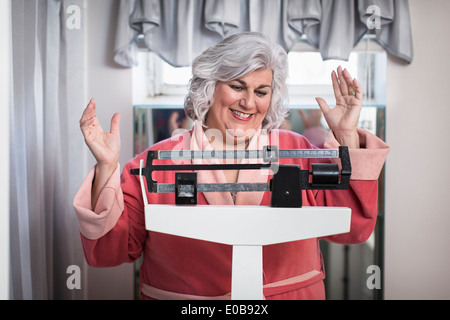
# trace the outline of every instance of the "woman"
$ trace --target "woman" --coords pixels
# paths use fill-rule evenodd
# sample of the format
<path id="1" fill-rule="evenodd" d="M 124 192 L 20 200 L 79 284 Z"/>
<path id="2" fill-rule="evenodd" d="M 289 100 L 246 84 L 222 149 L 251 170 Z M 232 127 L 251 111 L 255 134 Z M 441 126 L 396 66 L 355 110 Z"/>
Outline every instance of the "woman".
<path id="1" fill-rule="evenodd" d="M 141 270 L 141 290 L 143 299 L 228 299 L 231 288 L 231 246 L 149 232 L 145 228 L 142 198 L 138 176 L 130 175 L 130 168 L 139 168 L 139 161 L 147 156 L 145 152 L 125 165 L 119 182 L 118 158 L 120 150 L 119 115 L 115 114 L 111 121 L 111 132 L 105 132 L 100 128 L 95 112 L 95 103 L 92 99 L 83 114 L 80 124 L 86 143 L 97 160 L 97 164 L 83 184 L 74 200 L 74 206 L 77 213 L 85 255 L 89 264 L 95 266 L 111 266 L 133 261 L 143 255 Z M 186 114 L 195 121 L 193 129 L 158 143 L 150 148 L 156 150 L 191 149 L 256 149 L 263 143 L 277 143 L 280 149 L 297 149 L 314 148 L 303 136 L 287 131 L 277 129 L 285 118 L 287 112 L 283 104 L 286 96 L 287 54 L 280 46 L 271 44 L 265 36 L 255 33 L 245 33 L 230 37 L 201 54 L 193 63 L 193 76 L 185 103 Z M 351 231 L 346 234 L 327 237 L 326 240 L 349 244 L 364 242 L 372 232 L 376 221 L 377 179 L 389 149 L 378 137 L 356 128 L 362 104 L 362 90 L 358 82 L 345 70 L 339 69 L 331 75 L 337 106 L 331 109 L 322 98 L 316 99 L 332 132 L 325 145 L 331 149 L 343 145 L 349 146 L 352 165 L 352 174 L 349 191 L 303 191 L 303 205 L 308 206 L 346 206 L 352 209 Z M 264 294 L 267 299 L 325 299 L 323 283 L 324 271 L 317 238 L 263 247 Z M 198 194 L 198 204 L 223 205 L 270 205 L 270 192 L 244 192 L 235 194 L 210 192 Z M 270 176 L 253 171 L 198 171 L 198 182 L 230 182 L 269 181 Z M 155 204 L 174 204 L 174 194 L 147 193 L 148 201 Z M 155 180 L 173 184 L 173 174 L 158 171 L 154 173 Z M 310 159 L 281 159 L 280 163 L 293 163 L 309 168 Z"/>

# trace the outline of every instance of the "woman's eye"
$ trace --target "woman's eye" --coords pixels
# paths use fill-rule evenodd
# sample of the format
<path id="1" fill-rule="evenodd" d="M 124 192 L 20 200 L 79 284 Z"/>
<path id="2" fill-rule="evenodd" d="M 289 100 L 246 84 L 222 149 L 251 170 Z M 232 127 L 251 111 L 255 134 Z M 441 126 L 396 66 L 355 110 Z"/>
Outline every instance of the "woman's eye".
<path id="1" fill-rule="evenodd" d="M 231 88 L 236 91 L 242 91 L 244 88 L 242 86 L 234 85 L 230 85 L 230 89 Z"/>
<path id="2" fill-rule="evenodd" d="M 261 97 L 263 97 L 267 95 L 267 92 L 265 91 L 256 91 L 256 94 Z"/>

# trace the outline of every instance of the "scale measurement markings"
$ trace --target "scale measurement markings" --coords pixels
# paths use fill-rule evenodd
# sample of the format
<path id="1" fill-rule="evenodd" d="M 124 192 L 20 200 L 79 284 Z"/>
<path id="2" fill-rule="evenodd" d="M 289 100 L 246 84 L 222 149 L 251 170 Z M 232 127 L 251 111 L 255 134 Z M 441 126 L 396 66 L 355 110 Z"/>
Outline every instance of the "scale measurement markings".
<path id="1" fill-rule="evenodd" d="M 264 158 L 264 151 L 260 150 L 197 150 L 199 151 L 191 150 L 159 150 L 157 153 L 157 159 L 163 160 L 200 159 L 260 159 Z M 276 151 L 268 151 L 268 153 L 277 152 L 279 153 L 279 158 L 289 159 L 304 158 L 339 158 L 339 149 L 284 149 L 280 150 L 276 149 Z"/>
<path id="2" fill-rule="evenodd" d="M 197 184 L 197 192 L 246 192 L 259 191 L 263 192 L 266 191 L 270 191 L 270 187 L 269 183 L 210 183 L 206 184 Z M 157 185 L 157 193 L 171 193 L 175 192 L 175 184 L 169 184 L 161 183 Z M 185 185 L 179 185 L 180 192 L 192 192 L 193 185 L 187 184 Z"/>

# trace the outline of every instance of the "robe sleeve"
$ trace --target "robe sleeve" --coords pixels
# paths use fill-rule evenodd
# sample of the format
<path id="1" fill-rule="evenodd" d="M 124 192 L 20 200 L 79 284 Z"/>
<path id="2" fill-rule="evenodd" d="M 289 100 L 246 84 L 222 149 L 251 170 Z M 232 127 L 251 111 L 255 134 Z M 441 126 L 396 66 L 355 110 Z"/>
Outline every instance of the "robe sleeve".
<path id="1" fill-rule="evenodd" d="M 115 266 L 125 262 L 131 262 L 137 259 L 141 254 L 147 234 L 144 223 L 143 205 L 140 187 L 137 183 L 138 179 L 133 179 L 130 174 L 130 167 L 127 163 L 121 176 L 119 166 L 115 171 L 101 192 L 94 211 L 91 206 L 91 188 L 95 170 L 91 171 L 75 196 L 73 204 L 78 220 L 83 249 L 87 263 L 92 266 L 99 267 Z"/>
<path id="2" fill-rule="evenodd" d="M 378 202 L 378 178 L 390 149 L 387 144 L 377 137 L 364 130 L 358 129 L 361 147 L 360 149 L 349 149 L 350 158 L 352 167 L 352 173 L 348 190 L 325 190 L 317 192 L 316 197 L 316 205 L 321 206 L 348 207 L 352 210 L 350 232 L 348 233 L 326 237 L 325 239 L 329 241 L 344 244 L 355 244 L 365 242 L 371 234 L 375 226 L 378 210 L 377 206 Z M 331 133 L 325 144 L 325 148 L 338 148 L 339 144 Z"/>

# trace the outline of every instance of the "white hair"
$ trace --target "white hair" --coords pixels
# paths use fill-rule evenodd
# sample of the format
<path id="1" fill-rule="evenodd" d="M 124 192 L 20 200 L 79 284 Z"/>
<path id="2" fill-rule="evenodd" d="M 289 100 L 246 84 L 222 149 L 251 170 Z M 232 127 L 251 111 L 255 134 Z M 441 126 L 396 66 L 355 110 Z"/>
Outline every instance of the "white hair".
<path id="1" fill-rule="evenodd" d="M 288 109 L 285 104 L 287 99 L 287 90 L 286 81 L 288 74 L 287 52 L 279 45 L 272 43 L 269 38 L 260 33 L 246 32 L 228 37 L 216 45 L 206 50 L 193 61 L 192 68 L 192 78 L 189 83 L 189 91 L 185 99 L 184 107 L 187 115 L 193 120 L 200 120 L 204 125 L 209 108 L 213 101 L 216 83 L 233 81 L 259 69 L 270 69 L 273 73 L 271 102 L 262 125 L 263 129 L 271 130 L 279 127 L 287 115 Z"/>

